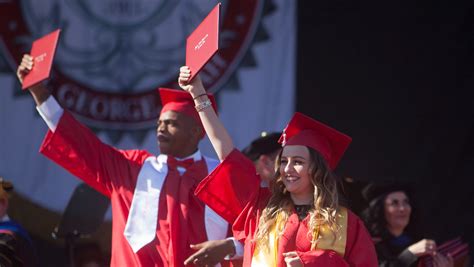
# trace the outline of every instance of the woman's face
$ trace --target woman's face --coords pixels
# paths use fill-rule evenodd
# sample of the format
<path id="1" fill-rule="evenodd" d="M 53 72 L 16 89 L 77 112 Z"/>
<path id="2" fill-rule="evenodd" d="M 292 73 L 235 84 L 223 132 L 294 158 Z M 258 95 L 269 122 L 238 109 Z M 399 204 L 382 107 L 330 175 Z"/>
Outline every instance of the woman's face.
<path id="1" fill-rule="evenodd" d="M 411 209 L 411 205 L 410 205 L 408 196 L 402 191 L 398 191 L 390 193 L 386 196 L 384 204 L 385 218 L 387 222 L 389 228 L 393 229 L 404 230 L 408 224 L 410 219 Z"/>
<path id="2" fill-rule="evenodd" d="M 309 172 L 310 162 L 310 155 L 307 147 L 298 145 L 288 145 L 283 148 L 280 164 L 280 171 L 283 183 L 288 191 L 294 196 L 296 196 L 301 199 L 312 199 L 314 187 L 311 181 Z M 294 204 L 300 204 L 299 202 Z"/>

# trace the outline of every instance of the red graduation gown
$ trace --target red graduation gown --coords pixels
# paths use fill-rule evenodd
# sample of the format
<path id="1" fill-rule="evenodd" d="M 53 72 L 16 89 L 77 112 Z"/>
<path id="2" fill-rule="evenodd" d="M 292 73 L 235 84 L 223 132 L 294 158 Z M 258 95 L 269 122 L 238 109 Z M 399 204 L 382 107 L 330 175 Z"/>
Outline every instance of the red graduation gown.
<path id="1" fill-rule="evenodd" d="M 135 253 L 132 250 L 124 236 L 124 231 L 132 201 L 138 175 L 145 159 L 153 155 L 143 150 L 119 150 L 103 143 L 87 128 L 76 121 L 69 113 L 65 111 L 54 133 L 49 130 L 39 151 L 98 191 L 110 198 L 112 207 L 112 251 L 111 266 L 141 266 L 145 267 L 158 266 L 182 266 L 185 259 L 193 253 L 188 245 L 203 242 L 207 240 L 204 222 L 204 204 L 192 194 L 197 184 L 208 172 L 204 159 L 195 163 L 186 171 L 197 176 L 193 179 L 166 179 L 163 185 L 159 200 L 158 224 L 155 239 Z M 179 201 L 177 210 L 169 210 L 169 203 L 171 199 Z M 187 205 L 179 205 L 183 199 L 186 199 Z M 176 228 L 180 223 L 185 225 Z M 183 220 L 183 217 L 192 219 Z"/>
<path id="2" fill-rule="evenodd" d="M 198 197 L 230 223 L 233 223 L 233 231 L 236 238 L 245 244 L 244 251 L 244 266 L 250 266 L 255 247 L 254 238 L 260 216 L 270 197 L 270 192 L 265 188 L 260 188 L 260 181 L 252 162 L 235 149 L 214 171 L 199 184 L 195 192 Z M 285 226 L 277 248 L 278 253 L 277 266 L 286 266 L 282 252 L 297 251 L 305 266 L 347 266 L 374 267 L 378 266 L 374 246 L 368 233 L 361 220 L 348 210 L 346 243 L 343 257 L 332 250 L 325 250 L 321 249 L 311 250 L 311 243 L 308 237 L 307 218 L 300 222 L 296 214 L 291 215 Z"/>

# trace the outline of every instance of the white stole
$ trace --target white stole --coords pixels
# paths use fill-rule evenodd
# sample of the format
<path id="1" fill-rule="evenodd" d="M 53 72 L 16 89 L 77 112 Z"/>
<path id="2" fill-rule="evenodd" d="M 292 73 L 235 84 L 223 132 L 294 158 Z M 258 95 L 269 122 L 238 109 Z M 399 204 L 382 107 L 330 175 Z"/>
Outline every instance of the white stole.
<path id="1" fill-rule="evenodd" d="M 130 210 L 124 232 L 124 236 L 129 243 L 135 253 L 156 238 L 156 230 L 159 207 L 159 199 L 162 187 L 168 172 L 167 159 L 167 155 L 162 154 L 157 157 L 150 157 L 146 159 L 139 173 Z M 205 205 L 205 227 L 208 240 L 215 240 L 224 239 L 227 235 L 228 223 L 210 208 Z M 209 173 L 220 163 L 216 160 L 204 157 Z M 193 157 L 196 162 L 202 159 L 201 153 L 198 151 L 188 158 Z M 183 174 L 185 169 L 178 166 L 178 171 Z"/>

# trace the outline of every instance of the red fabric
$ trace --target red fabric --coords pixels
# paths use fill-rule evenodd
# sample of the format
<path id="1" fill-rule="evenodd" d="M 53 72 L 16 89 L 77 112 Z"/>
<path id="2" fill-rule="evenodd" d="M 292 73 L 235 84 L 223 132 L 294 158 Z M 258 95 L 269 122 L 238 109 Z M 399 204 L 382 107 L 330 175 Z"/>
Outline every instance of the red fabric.
<path id="1" fill-rule="evenodd" d="M 174 183 L 166 183 L 160 196 L 166 198 L 167 207 L 166 208 L 167 213 L 159 213 L 167 215 L 165 220 L 161 220 L 161 216 L 159 214 L 159 225 L 166 224 L 171 236 L 166 247 L 168 248 L 167 255 L 169 261 L 177 263 L 183 263 L 188 256 L 195 252 L 190 248 L 190 244 L 197 244 L 207 240 L 204 222 L 204 204 L 193 196 L 193 192 L 198 182 L 207 175 L 207 167 L 203 159 L 190 166 L 182 176 L 179 173 L 175 166 L 173 169 L 174 162 L 169 165 L 167 179 L 172 179 Z M 158 231 L 159 240 L 168 239 L 168 232 L 162 232 Z M 160 250 L 163 248 L 163 242 L 161 242 Z M 169 158 L 168 162 L 176 160 Z M 193 177 L 201 177 L 201 179 L 196 179 Z M 187 239 L 187 243 L 182 241 Z"/>
<path id="2" fill-rule="evenodd" d="M 168 168 L 176 169 L 177 167 L 181 167 L 186 169 L 186 170 L 194 164 L 195 162 L 193 158 L 191 158 L 184 160 L 177 160 L 177 159 L 173 157 L 169 157 L 168 156 L 167 161 Z"/>
<path id="3" fill-rule="evenodd" d="M 324 158 L 332 170 L 335 169 L 342 156 L 348 147 L 352 140 L 352 138 L 330 127 L 307 116 L 301 113 L 296 112 L 284 130 L 279 142 L 283 144 L 283 146 L 288 145 L 302 145 L 310 147 L 319 152 Z"/>
<path id="4" fill-rule="evenodd" d="M 181 176 L 172 167 L 166 178 L 160 195 L 157 233 L 158 237 L 134 254 L 123 234 L 132 201 L 138 175 L 145 159 L 153 155 L 145 151 L 137 150 L 122 151 L 102 143 L 91 131 L 77 122 L 68 112 L 64 112 L 54 133 L 49 131 L 39 151 L 91 186 L 111 199 L 113 217 L 111 266 L 141 266 L 145 267 L 158 266 L 183 266 L 184 259 L 192 254 L 188 245 L 207 241 L 204 223 L 204 205 L 193 194 L 195 186 L 207 173 L 205 161 L 196 162 Z"/>
<path id="5" fill-rule="evenodd" d="M 236 238 L 245 243 L 244 266 L 250 266 L 255 246 L 253 240 L 261 213 L 266 205 L 270 195 L 268 190 L 260 187 L 260 180 L 255 170 L 253 163 L 235 149 L 214 171 L 199 184 L 195 192 L 197 196 L 224 218 L 233 224 L 233 233 Z M 344 258 L 332 251 L 326 250 L 310 251 L 311 243 L 308 237 L 307 218 L 300 222 L 296 214 L 292 214 L 288 220 L 279 242 L 278 253 L 278 266 L 287 266 L 281 253 L 286 252 L 297 251 L 306 266 L 347 266 L 374 267 L 378 266 L 375 250 L 368 233 L 360 219 L 348 210 L 348 224 L 346 248 Z"/>
<path id="6" fill-rule="evenodd" d="M 316 249 L 317 250 L 302 252 L 298 252 L 298 255 L 305 266 L 315 266 L 313 267 L 322 266 L 330 266 L 349 267 L 349 265 L 344 259 L 344 258 L 339 255 L 334 251 L 330 250 L 326 250 Z M 365 266 L 364 264 L 359 266 Z"/>
<path id="7" fill-rule="evenodd" d="M 188 115 L 201 125 L 201 121 L 198 112 L 195 110 L 194 101 L 190 94 L 184 91 L 180 90 L 165 88 L 159 88 L 159 92 L 161 101 L 163 106 L 160 113 L 166 112 L 170 110 Z M 211 93 L 207 95 L 211 102 L 213 108 L 217 113 L 217 107 L 215 99 Z"/>
<path id="8" fill-rule="evenodd" d="M 192 103 L 182 102 L 170 102 L 168 103 L 163 105 L 162 109 L 160 113 L 164 113 L 170 110 L 182 113 L 194 119 L 195 121 L 200 122 L 200 119 L 198 114 L 195 109 L 194 105 Z"/>

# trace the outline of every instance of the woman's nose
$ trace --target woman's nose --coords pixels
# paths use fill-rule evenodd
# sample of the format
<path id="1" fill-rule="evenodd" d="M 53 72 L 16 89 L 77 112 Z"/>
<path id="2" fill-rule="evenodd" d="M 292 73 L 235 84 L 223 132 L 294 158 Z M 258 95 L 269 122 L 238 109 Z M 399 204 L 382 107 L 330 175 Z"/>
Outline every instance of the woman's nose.
<path id="1" fill-rule="evenodd" d="M 400 204 L 402 205 L 398 205 L 400 206 L 398 207 L 400 211 L 405 211 L 407 208 L 407 206 L 403 204 Z"/>
<path id="2" fill-rule="evenodd" d="M 290 162 L 286 163 L 286 164 L 284 168 L 285 173 L 290 173 L 293 169 L 293 164 Z"/>

